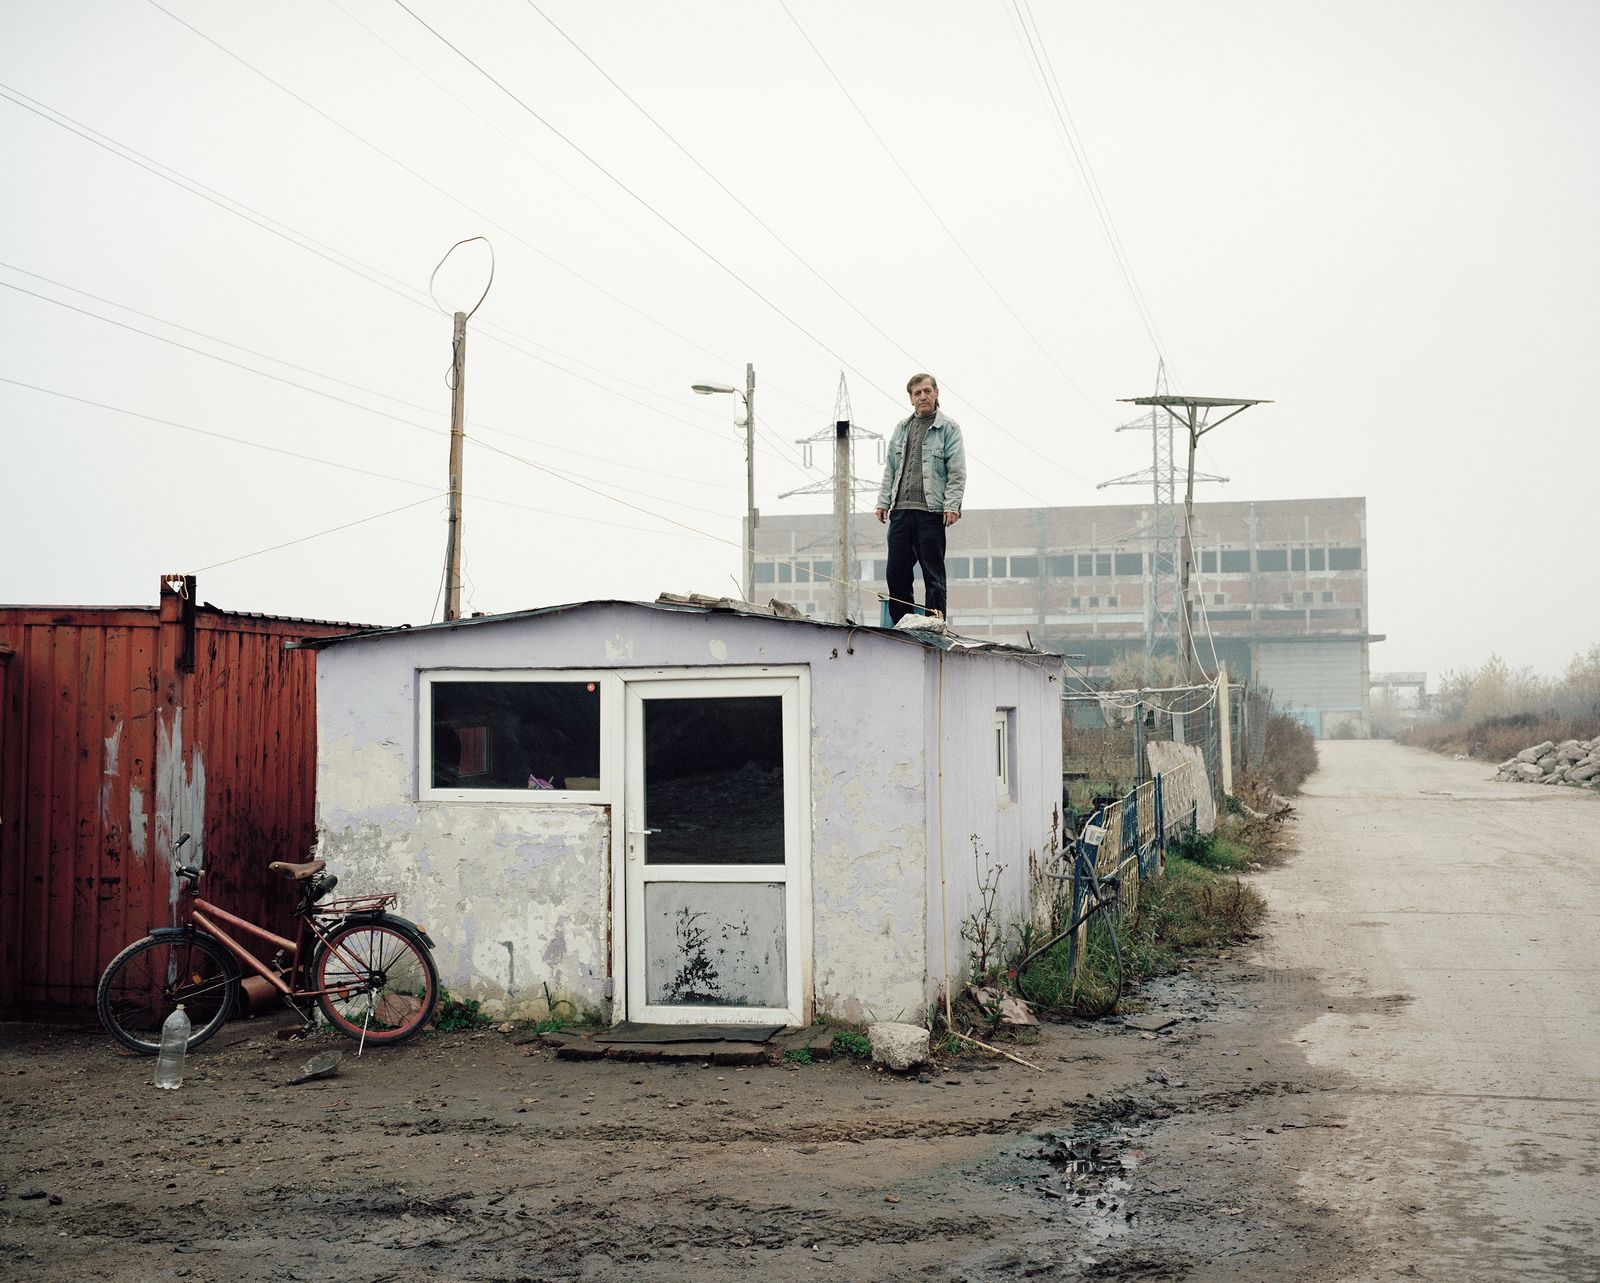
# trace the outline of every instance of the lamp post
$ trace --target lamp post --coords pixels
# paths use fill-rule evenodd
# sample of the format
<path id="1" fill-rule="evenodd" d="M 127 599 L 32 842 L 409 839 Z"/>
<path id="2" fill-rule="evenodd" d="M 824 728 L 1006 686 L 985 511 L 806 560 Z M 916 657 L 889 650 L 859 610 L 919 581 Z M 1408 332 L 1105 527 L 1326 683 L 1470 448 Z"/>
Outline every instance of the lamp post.
<path id="1" fill-rule="evenodd" d="M 741 393 L 732 385 L 707 383 L 692 384 L 692 391 L 700 395 L 737 394 L 744 400 L 745 414 L 740 424 L 745 430 L 747 473 L 747 508 L 744 527 L 742 595 L 746 602 L 754 601 L 754 545 L 758 514 L 755 501 L 754 447 L 754 412 L 755 380 L 753 364 L 746 363 L 746 389 Z"/>

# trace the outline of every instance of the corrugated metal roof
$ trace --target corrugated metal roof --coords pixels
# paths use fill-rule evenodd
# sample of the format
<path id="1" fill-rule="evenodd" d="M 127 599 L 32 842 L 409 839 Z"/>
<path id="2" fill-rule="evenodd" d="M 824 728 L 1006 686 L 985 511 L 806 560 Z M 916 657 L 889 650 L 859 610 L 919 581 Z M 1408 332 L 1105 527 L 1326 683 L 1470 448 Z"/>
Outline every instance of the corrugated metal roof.
<path id="1" fill-rule="evenodd" d="M 948 652 L 986 652 L 1057 660 L 1061 657 L 1053 652 L 963 637 L 958 634 L 884 628 L 860 624 L 844 624 L 802 616 L 797 617 L 726 599 L 639 601 L 599 599 L 421 625 L 362 630 L 350 634 L 305 639 L 290 646 L 318 650 L 351 641 L 390 638 L 397 636 L 549 617 L 581 610 L 617 606 L 667 613 L 707 615 L 726 614 L 786 625 L 850 632 L 865 632 Z"/>

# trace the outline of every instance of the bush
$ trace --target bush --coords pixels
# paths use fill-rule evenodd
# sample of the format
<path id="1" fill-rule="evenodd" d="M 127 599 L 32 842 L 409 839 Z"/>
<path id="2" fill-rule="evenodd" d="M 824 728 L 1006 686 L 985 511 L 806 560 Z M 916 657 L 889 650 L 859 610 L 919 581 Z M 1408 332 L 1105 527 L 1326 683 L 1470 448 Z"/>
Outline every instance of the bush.
<path id="1" fill-rule="evenodd" d="M 1527 712 L 1486 718 L 1477 721 L 1424 725 L 1410 728 L 1398 737 L 1400 743 L 1444 753 L 1456 754 L 1498 762 L 1511 758 L 1524 749 L 1548 740 L 1558 743 L 1568 739 L 1590 739 L 1600 733 L 1600 716 L 1592 719 L 1565 718 L 1548 711 L 1544 713 Z"/>
<path id="2" fill-rule="evenodd" d="M 1317 769 L 1318 761 L 1314 737 L 1311 731 L 1296 719 L 1284 714 L 1276 714 L 1268 721 L 1260 770 L 1268 785 L 1277 793 L 1284 795 L 1296 793 L 1307 778 Z"/>

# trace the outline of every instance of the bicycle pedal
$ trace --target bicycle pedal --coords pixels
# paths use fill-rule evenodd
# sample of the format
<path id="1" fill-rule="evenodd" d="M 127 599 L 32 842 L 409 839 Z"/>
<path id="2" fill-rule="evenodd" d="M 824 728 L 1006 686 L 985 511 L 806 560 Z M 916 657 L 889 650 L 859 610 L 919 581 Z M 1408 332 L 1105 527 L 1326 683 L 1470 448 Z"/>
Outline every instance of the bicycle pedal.
<path id="1" fill-rule="evenodd" d="M 299 1026 L 287 1026 L 277 1029 L 277 1037 L 281 1040 L 298 1040 L 309 1036 L 313 1031 L 313 1025 L 309 1023 Z"/>

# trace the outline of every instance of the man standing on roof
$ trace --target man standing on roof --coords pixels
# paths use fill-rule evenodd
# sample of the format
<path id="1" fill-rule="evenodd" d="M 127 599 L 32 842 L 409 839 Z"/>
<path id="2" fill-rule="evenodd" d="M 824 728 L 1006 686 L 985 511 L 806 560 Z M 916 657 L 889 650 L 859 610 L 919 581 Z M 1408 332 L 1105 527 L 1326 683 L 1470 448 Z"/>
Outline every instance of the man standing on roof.
<path id="1" fill-rule="evenodd" d="M 939 411 L 938 384 L 930 373 L 917 373 L 906 384 L 914 413 L 896 425 L 889 443 L 883 479 L 874 512 L 879 521 L 888 523 L 888 557 L 886 575 L 891 623 L 896 623 L 913 609 L 913 568 L 921 565 L 927 610 L 948 617 L 945 568 L 946 528 L 959 521 L 967 474 L 962 433 L 957 423 Z"/>

